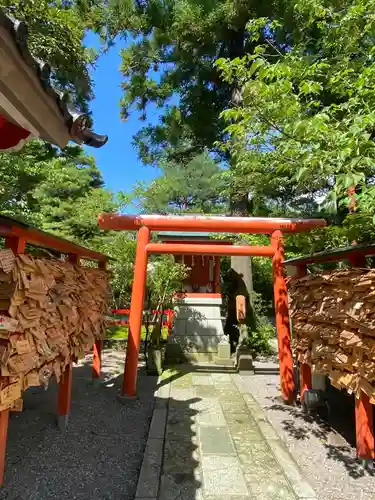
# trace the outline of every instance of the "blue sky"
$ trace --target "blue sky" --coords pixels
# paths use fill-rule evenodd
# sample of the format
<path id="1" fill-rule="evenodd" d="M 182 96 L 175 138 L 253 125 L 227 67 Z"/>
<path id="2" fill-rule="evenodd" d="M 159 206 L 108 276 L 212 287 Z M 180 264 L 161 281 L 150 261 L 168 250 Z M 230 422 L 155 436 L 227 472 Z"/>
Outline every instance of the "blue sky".
<path id="1" fill-rule="evenodd" d="M 120 117 L 120 100 L 123 94 L 121 87 L 122 78 L 119 69 L 121 63 L 120 52 L 121 47 L 125 47 L 125 41 L 119 40 L 117 44 L 99 59 L 97 67 L 92 73 L 94 84 L 95 99 L 89 104 L 93 115 L 95 132 L 109 135 L 108 143 L 100 149 L 87 148 L 88 154 L 95 156 L 97 164 L 101 171 L 107 188 L 115 192 L 121 190 L 130 191 L 137 180 L 149 181 L 156 177 L 157 169 L 142 164 L 138 158 L 136 150 L 132 145 L 132 136 L 146 123 L 139 120 L 136 112 L 132 113 L 127 122 L 121 122 Z M 85 43 L 88 47 L 99 46 L 97 37 L 90 33 L 86 36 Z M 158 119 L 155 111 L 148 116 L 149 120 L 155 123 Z"/>

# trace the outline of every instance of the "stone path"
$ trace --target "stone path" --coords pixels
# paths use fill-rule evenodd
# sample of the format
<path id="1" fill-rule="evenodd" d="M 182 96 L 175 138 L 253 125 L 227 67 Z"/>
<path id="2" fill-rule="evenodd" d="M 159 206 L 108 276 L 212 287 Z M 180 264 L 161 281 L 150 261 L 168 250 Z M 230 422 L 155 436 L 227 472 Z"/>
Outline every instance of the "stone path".
<path id="1" fill-rule="evenodd" d="M 243 378 L 237 374 L 203 371 L 191 369 L 167 370 L 159 382 L 154 413 L 137 489 L 136 500 L 279 500 L 316 499 L 314 492 L 304 478 L 301 471 L 267 419 L 262 409 L 249 393 Z"/>

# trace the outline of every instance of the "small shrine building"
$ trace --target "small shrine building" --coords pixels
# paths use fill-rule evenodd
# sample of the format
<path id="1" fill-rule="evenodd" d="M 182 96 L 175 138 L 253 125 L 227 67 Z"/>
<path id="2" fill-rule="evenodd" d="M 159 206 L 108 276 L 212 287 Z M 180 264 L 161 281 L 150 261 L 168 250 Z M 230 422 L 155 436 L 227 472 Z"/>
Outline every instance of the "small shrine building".
<path id="1" fill-rule="evenodd" d="M 221 310 L 222 304 L 220 273 L 220 255 L 194 255 L 194 245 L 204 245 L 223 244 L 227 245 L 232 242 L 228 239 L 220 240 L 214 239 L 211 233 L 193 232 L 159 232 L 158 239 L 163 243 L 176 245 L 189 243 L 193 252 L 189 255 L 182 255 L 178 253 L 174 254 L 175 261 L 186 265 L 191 269 L 188 278 L 183 282 L 181 292 L 176 298 L 175 304 L 175 316 L 173 332 L 168 341 L 168 358 L 178 358 L 182 356 L 188 359 L 200 361 L 212 361 L 218 357 L 219 343 L 229 343 L 224 333 Z"/>

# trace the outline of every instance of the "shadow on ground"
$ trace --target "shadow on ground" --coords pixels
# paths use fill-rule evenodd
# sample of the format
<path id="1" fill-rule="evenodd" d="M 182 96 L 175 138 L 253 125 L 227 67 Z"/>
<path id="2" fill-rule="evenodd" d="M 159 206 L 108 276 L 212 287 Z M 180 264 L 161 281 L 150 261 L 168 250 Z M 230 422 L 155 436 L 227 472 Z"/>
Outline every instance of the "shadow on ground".
<path id="1" fill-rule="evenodd" d="M 203 364 L 190 364 L 192 363 L 180 363 L 182 364 L 171 365 L 166 367 L 173 371 L 174 367 L 178 369 L 168 378 L 160 380 L 157 387 L 161 387 L 170 383 L 182 377 L 187 373 L 205 374 L 222 373 L 236 373 L 236 369 L 229 367 L 224 368 L 219 365 L 215 365 L 211 363 Z"/>
<path id="2" fill-rule="evenodd" d="M 279 398 L 269 397 L 272 402 L 267 408 L 271 411 L 274 410 L 282 412 L 286 414 L 287 418 L 281 422 L 286 433 L 298 440 L 306 440 L 312 435 L 322 443 L 327 453 L 327 457 L 342 463 L 348 472 L 349 476 L 355 479 L 360 479 L 366 475 L 375 476 L 375 471 L 371 468 L 365 469 L 355 456 L 356 439 L 355 432 L 355 409 L 354 396 L 350 396 L 343 391 L 339 391 L 332 387 L 328 387 L 327 394 L 327 402 L 331 411 L 313 412 L 304 412 L 300 406 L 287 406 L 279 402 Z"/>
<path id="3" fill-rule="evenodd" d="M 57 384 L 51 382 L 48 391 L 37 389 L 27 391 L 24 396 L 24 412 L 11 414 L 8 436 L 4 485 L 0 492 L 0 500 L 75 500 L 132 500 L 135 496 L 155 401 L 154 393 L 157 386 L 157 378 L 145 374 L 144 368 L 140 368 L 138 380 L 138 399 L 121 404 L 117 399 L 122 380 L 117 360 L 118 356 L 123 359 L 121 354 L 115 352 L 112 359 L 107 360 L 113 369 L 117 368 L 117 374 L 113 374 L 97 387 L 91 385 L 91 364 L 76 366 L 73 371 L 72 405 L 69 426 L 65 432 L 61 432 L 56 425 L 57 395 Z M 196 464 L 193 460 L 194 445 L 185 449 L 186 477 L 175 477 L 176 482 L 186 481 L 187 477 L 193 477 Z M 184 401 L 172 401 L 179 414 L 189 416 L 189 409 Z M 191 494 L 189 498 L 194 499 L 195 482 L 190 482 Z"/>
<path id="4" fill-rule="evenodd" d="M 185 500 L 193 500 L 197 498 L 202 485 L 199 470 L 198 438 L 196 434 L 195 417 L 197 413 L 193 406 L 201 399 L 193 398 L 183 401 L 171 397 L 169 401 L 169 405 L 163 460 L 161 471 L 160 484 L 158 500 L 170 500 L 174 499 Z"/>

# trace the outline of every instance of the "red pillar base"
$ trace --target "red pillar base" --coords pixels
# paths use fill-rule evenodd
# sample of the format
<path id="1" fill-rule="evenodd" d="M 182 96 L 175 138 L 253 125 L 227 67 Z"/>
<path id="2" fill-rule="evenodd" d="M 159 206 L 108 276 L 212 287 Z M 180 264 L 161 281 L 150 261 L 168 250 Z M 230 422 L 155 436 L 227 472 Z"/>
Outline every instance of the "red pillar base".
<path id="1" fill-rule="evenodd" d="M 368 396 L 362 392 L 360 398 L 356 400 L 355 414 L 356 426 L 356 438 L 357 458 L 365 463 L 375 458 L 374 434 L 373 421 L 373 407 L 370 402 Z"/>
<path id="2" fill-rule="evenodd" d="M 58 398 L 58 425 L 61 430 L 65 430 L 68 424 L 69 417 L 70 413 L 71 401 L 72 375 L 72 365 L 73 364 L 69 363 L 66 368 L 62 376 L 60 383 Z"/>
<path id="3" fill-rule="evenodd" d="M 300 363 L 300 401 L 303 402 L 304 398 L 304 394 L 306 390 L 308 390 L 312 389 L 312 375 L 311 368 L 308 364 L 302 363 Z"/>
<path id="4" fill-rule="evenodd" d="M 101 339 L 97 339 L 93 347 L 93 360 L 92 375 L 92 379 L 97 381 L 100 377 L 101 373 L 101 366 L 102 348 L 103 342 Z"/>
<path id="5" fill-rule="evenodd" d="M 7 437 L 8 430 L 9 414 L 9 410 L 5 410 L 0 412 L 0 487 L 3 483 L 5 466 L 6 451 Z"/>

